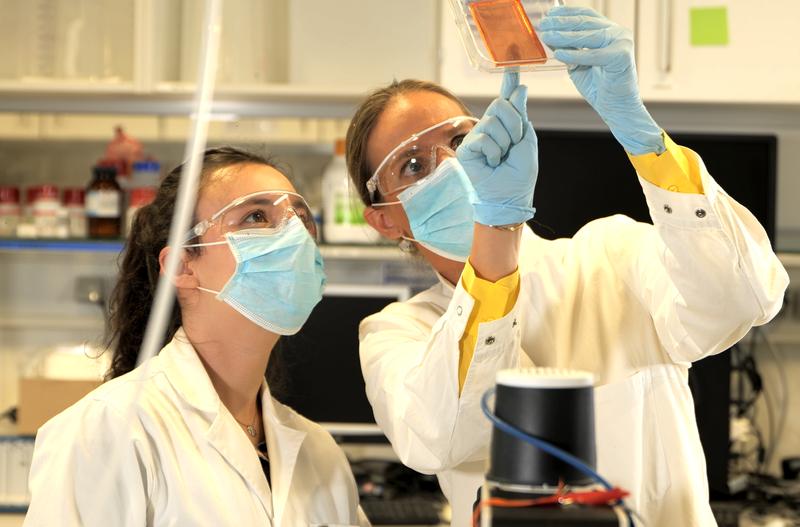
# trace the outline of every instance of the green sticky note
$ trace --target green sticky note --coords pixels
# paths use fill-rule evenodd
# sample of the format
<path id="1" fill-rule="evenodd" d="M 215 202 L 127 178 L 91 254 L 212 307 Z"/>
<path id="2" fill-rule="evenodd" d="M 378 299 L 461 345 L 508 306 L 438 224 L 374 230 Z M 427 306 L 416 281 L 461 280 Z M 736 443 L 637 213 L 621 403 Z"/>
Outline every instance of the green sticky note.
<path id="1" fill-rule="evenodd" d="M 690 41 L 692 46 L 723 46 L 729 43 L 727 7 L 704 7 L 690 9 Z"/>

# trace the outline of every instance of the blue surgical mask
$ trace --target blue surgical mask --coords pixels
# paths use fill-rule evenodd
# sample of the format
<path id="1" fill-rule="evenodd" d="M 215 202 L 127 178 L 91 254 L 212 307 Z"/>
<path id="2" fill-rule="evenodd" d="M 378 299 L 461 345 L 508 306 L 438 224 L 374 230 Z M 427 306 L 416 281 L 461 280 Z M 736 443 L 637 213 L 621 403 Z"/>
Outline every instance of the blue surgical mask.
<path id="1" fill-rule="evenodd" d="M 402 204 L 408 218 L 413 238 L 404 238 L 418 243 L 437 254 L 454 261 L 466 261 L 471 252 L 474 226 L 473 205 L 474 189 L 465 171 L 456 158 L 447 158 L 441 162 L 432 174 L 402 191 L 398 196 L 398 202 L 389 202 Z"/>
<path id="2" fill-rule="evenodd" d="M 226 241 L 191 245 L 203 246 L 227 243 L 237 262 L 236 270 L 220 292 L 200 287 L 197 289 L 217 295 L 217 299 L 224 301 L 250 320 L 269 331 L 282 335 L 291 335 L 298 332 L 322 297 L 322 292 L 326 281 L 322 258 L 316 243 L 303 223 L 297 216 L 293 216 L 280 231 L 257 228 L 225 233 Z"/>

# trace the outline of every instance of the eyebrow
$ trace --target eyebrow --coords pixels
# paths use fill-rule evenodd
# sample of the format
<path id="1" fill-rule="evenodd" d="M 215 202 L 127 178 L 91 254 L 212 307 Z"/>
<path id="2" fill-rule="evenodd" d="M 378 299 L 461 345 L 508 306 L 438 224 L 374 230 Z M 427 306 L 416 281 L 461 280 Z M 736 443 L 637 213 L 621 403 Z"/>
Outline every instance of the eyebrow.
<path id="1" fill-rule="evenodd" d="M 408 148 L 397 153 L 394 157 L 397 158 L 409 158 L 415 155 L 417 155 L 423 150 L 417 145 L 413 145 Z"/>

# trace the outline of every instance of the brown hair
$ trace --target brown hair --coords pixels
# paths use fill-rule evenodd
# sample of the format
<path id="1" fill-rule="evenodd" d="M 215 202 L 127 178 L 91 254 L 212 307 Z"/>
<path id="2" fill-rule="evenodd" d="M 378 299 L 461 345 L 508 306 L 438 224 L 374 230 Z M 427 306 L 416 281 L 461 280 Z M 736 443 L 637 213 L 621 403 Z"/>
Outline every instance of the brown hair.
<path id="1" fill-rule="evenodd" d="M 370 135 L 379 117 L 390 103 L 397 97 L 408 93 L 426 91 L 437 93 L 457 103 L 466 115 L 470 115 L 469 110 L 454 94 L 445 88 L 433 82 L 411 79 L 407 79 L 399 81 L 394 81 L 387 86 L 378 89 L 369 94 L 356 111 L 348 128 L 346 139 L 346 160 L 348 172 L 361 199 L 368 207 L 376 196 L 370 196 L 365 184 L 372 175 L 372 170 L 367 159 L 367 148 Z"/>
<path id="2" fill-rule="evenodd" d="M 167 244 L 179 184 L 184 165 L 179 165 L 166 175 L 159 187 L 154 201 L 137 212 L 123 253 L 117 283 L 110 298 L 106 345 L 113 350 L 112 362 L 106 378 L 111 379 L 127 373 L 135 367 L 144 336 L 160 272 L 159 253 Z M 235 148 L 227 146 L 205 150 L 200 181 L 201 190 L 209 183 L 210 177 L 220 169 L 247 164 L 265 165 L 283 172 L 271 159 Z M 182 323 L 181 308 L 176 301 L 162 342 L 162 346 L 171 340 Z M 273 349 L 268 370 L 272 369 L 275 354 Z M 187 252 L 197 254 L 200 248 L 188 248 Z"/>

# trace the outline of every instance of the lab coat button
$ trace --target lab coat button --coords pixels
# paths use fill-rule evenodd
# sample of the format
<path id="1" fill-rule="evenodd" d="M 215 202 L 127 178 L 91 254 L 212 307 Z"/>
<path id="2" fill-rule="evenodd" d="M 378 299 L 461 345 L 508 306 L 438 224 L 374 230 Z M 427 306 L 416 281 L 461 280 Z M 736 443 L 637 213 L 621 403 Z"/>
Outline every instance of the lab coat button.
<path id="1" fill-rule="evenodd" d="M 706 211 L 703 209 L 698 209 L 694 212 L 697 217 L 702 219 L 703 218 L 706 216 Z"/>
<path id="2" fill-rule="evenodd" d="M 485 339 L 485 344 L 488 345 L 492 345 L 495 341 L 495 337 L 491 336 L 490 336 Z"/>
<path id="3" fill-rule="evenodd" d="M 457 306 L 456 312 L 458 316 L 461 316 L 463 311 L 461 306 Z"/>
<path id="4" fill-rule="evenodd" d="M 672 212 L 672 208 L 670 205 L 666 204 L 663 206 L 663 210 L 668 214 L 671 214 Z"/>
<path id="5" fill-rule="evenodd" d="M 512 323 L 512 327 L 516 327 L 518 324 L 517 319 L 515 318 Z"/>

